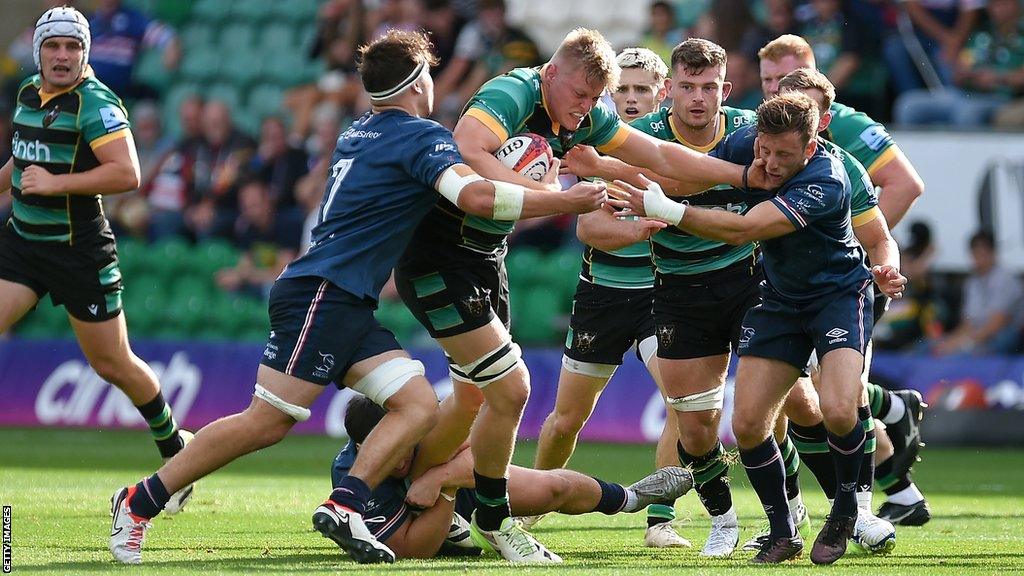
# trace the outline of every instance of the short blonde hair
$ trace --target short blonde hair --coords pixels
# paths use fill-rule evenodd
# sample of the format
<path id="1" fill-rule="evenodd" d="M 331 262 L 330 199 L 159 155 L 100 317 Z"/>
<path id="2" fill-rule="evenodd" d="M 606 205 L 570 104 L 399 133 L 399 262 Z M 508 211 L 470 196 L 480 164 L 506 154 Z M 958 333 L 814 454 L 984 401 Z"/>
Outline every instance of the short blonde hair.
<path id="1" fill-rule="evenodd" d="M 774 61 L 778 61 L 787 56 L 809 59 L 811 65 L 815 65 L 815 60 L 812 48 L 806 40 L 800 36 L 789 34 L 785 34 L 771 41 L 758 51 L 758 58 Z"/>
<path id="2" fill-rule="evenodd" d="M 556 50 L 552 58 L 553 62 L 561 61 L 567 62 L 570 69 L 580 69 L 584 71 L 587 82 L 598 83 L 610 90 L 616 90 L 621 70 L 617 62 L 615 53 L 611 45 L 598 31 L 584 28 L 576 28 L 569 33 Z"/>
<path id="3" fill-rule="evenodd" d="M 791 90 L 800 91 L 814 89 L 818 90 L 824 95 L 823 109 L 819 112 L 823 113 L 827 111 L 835 100 L 836 92 L 833 84 L 824 74 L 814 69 L 804 68 L 800 68 L 791 72 L 781 79 L 778 86 L 780 92 Z"/>
<path id="4" fill-rule="evenodd" d="M 621 50 L 615 59 L 621 69 L 640 69 L 652 73 L 657 83 L 661 83 L 664 79 L 668 77 L 668 68 L 664 61 L 658 55 L 648 48 L 636 47 L 632 47 Z"/>
<path id="5" fill-rule="evenodd" d="M 771 135 L 796 132 L 807 142 L 816 134 L 820 116 L 818 105 L 813 99 L 799 92 L 790 92 L 772 97 L 761 104 L 756 110 L 757 116 L 756 124 L 758 133 Z"/>

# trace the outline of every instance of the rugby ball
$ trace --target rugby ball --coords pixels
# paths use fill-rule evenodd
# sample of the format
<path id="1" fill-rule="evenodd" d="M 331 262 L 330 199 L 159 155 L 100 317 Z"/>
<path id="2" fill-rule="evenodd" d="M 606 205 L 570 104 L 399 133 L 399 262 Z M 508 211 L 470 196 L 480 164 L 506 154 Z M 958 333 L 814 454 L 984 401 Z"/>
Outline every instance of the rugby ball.
<path id="1" fill-rule="evenodd" d="M 547 173 L 552 163 L 553 151 L 547 140 L 538 134 L 526 133 L 509 138 L 498 148 L 494 155 L 507 167 L 525 177 L 535 181 L 540 181 Z"/>

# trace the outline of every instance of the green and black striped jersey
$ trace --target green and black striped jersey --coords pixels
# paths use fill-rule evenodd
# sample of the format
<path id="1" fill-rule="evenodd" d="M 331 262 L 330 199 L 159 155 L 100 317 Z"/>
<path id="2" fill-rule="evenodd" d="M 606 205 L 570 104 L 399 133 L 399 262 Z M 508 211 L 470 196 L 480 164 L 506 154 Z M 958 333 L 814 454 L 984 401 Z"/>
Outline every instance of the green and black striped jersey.
<path id="1" fill-rule="evenodd" d="M 654 274 L 651 264 L 662 274 L 696 274 L 724 268 L 754 253 L 754 244 L 734 246 L 693 236 L 675 227 L 670 227 L 655 234 L 649 242 L 638 243 L 610 253 L 587 247 L 584 256 L 584 277 L 595 284 L 625 287 L 627 278 L 634 288 L 642 285 L 653 286 Z M 704 146 L 693 145 L 684 139 L 677 128 L 671 109 L 661 109 L 639 118 L 630 123 L 632 127 L 659 139 L 680 144 L 699 152 L 706 153 L 715 148 L 727 135 L 740 128 L 755 122 L 756 116 L 753 111 L 723 106 L 720 111 L 719 129 L 713 140 Z M 744 214 L 749 207 L 741 194 L 727 186 L 723 186 L 686 198 L 685 202 L 703 207 L 724 209 Z"/>
<path id="2" fill-rule="evenodd" d="M 38 74 L 27 79 L 19 86 L 13 120 L 12 154 L 15 162 L 12 178 L 13 201 L 11 223 L 16 233 L 28 240 L 72 243 L 101 232 L 107 225 L 99 195 L 62 195 L 58 196 L 24 195 L 20 189 L 22 171 L 30 165 L 38 165 L 53 174 L 81 173 L 100 165 L 93 150 L 113 140 L 128 136 L 130 127 L 126 112 L 119 98 L 90 73 L 80 83 L 65 91 L 50 94 L 41 90 L 41 79 Z"/>

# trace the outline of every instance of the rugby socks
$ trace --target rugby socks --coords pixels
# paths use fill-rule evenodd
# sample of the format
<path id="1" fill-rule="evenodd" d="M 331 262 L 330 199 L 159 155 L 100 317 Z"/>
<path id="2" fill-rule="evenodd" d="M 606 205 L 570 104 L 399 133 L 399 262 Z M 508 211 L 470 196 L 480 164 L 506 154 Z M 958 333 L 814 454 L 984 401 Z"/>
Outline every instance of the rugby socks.
<path id="1" fill-rule="evenodd" d="M 475 516 L 478 528 L 485 531 L 493 531 L 499 529 L 503 520 L 511 516 L 507 488 L 507 478 L 492 478 L 483 476 L 474 470 L 475 488 L 476 499 L 479 505 L 475 512 Z"/>
<path id="2" fill-rule="evenodd" d="M 864 453 L 859 471 L 857 492 L 858 504 L 860 508 L 870 511 L 871 507 L 871 493 L 874 481 L 874 473 L 875 469 L 874 456 L 876 449 L 875 427 L 874 420 L 868 406 L 860 406 L 858 410 L 858 417 L 865 434 Z"/>
<path id="3" fill-rule="evenodd" d="M 624 511 L 635 511 L 633 510 L 628 510 L 630 502 L 630 495 L 628 490 L 619 484 L 609 483 L 595 477 L 591 478 L 597 482 L 601 490 L 601 494 L 600 499 L 593 511 L 602 513 L 608 515 L 612 515 Z M 632 508 L 636 506 L 636 497 L 634 493 L 632 496 Z"/>
<path id="4" fill-rule="evenodd" d="M 800 426 L 791 422 L 789 426 L 789 435 L 799 453 L 800 459 L 812 473 L 821 487 L 827 499 L 834 499 L 836 492 L 836 480 L 835 469 L 828 445 L 828 433 L 823 423 L 808 427 Z"/>
<path id="5" fill-rule="evenodd" d="M 673 522 L 676 518 L 675 513 L 674 502 L 670 503 L 667 500 L 662 503 L 654 504 L 647 507 L 647 524 L 648 528 L 661 524 Z"/>
<path id="6" fill-rule="evenodd" d="M 915 504 L 924 500 L 924 496 L 912 481 L 906 488 L 889 494 L 887 492 L 887 502 L 905 506 L 910 506 Z"/>
<path id="7" fill-rule="evenodd" d="M 800 498 L 799 473 L 800 458 L 796 449 L 788 435 L 787 435 L 779 446 L 780 451 L 782 455 L 786 475 L 785 486 L 787 498 L 791 502 Z"/>
<path id="8" fill-rule="evenodd" d="M 171 408 L 166 402 L 160 390 L 154 399 L 136 408 L 146 421 L 162 458 L 168 458 L 172 457 L 183 448 L 184 444 L 178 433 L 178 425 L 171 412 Z"/>
<path id="9" fill-rule="evenodd" d="M 889 498 L 891 502 L 892 496 L 905 490 L 913 485 L 909 475 L 898 476 L 894 471 L 894 457 L 890 457 L 876 466 L 874 473 L 874 478 L 878 485 Z"/>
<path id="10" fill-rule="evenodd" d="M 858 421 L 852 430 L 842 435 L 838 435 L 832 432 L 828 432 L 828 444 L 834 462 L 837 485 L 837 490 L 832 509 L 832 514 L 847 516 L 855 516 L 857 512 L 857 503 L 856 494 L 860 469 L 864 454 L 864 448 L 866 437 L 863 426 Z"/>
<path id="11" fill-rule="evenodd" d="M 366 505 L 371 495 L 371 490 L 363 480 L 357 477 L 351 475 L 347 475 L 340 480 L 337 487 L 333 490 L 329 498 L 333 502 L 339 506 L 346 508 L 360 515 L 364 514 L 366 510 Z"/>
<path id="12" fill-rule="evenodd" d="M 137 483 L 134 487 L 128 499 L 128 505 L 132 514 L 148 519 L 155 517 L 164 507 L 169 500 L 170 495 L 158 475 L 154 473 L 153 475 Z"/>
<path id="13" fill-rule="evenodd" d="M 876 418 L 887 424 L 893 424 L 899 421 L 904 417 L 906 410 L 906 406 L 902 399 L 888 390 L 878 385 L 869 383 L 867 389 L 871 414 Z"/>
<path id="14" fill-rule="evenodd" d="M 762 504 L 769 521 L 771 538 L 794 537 L 796 532 L 785 494 L 785 472 L 780 451 L 773 436 L 769 436 L 763 443 L 749 450 L 740 449 L 740 457 L 752 486 Z"/>
<path id="15" fill-rule="evenodd" d="M 701 456 L 694 456 L 686 452 L 681 443 L 677 442 L 677 449 L 681 464 L 692 471 L 694 479 L 695 488 L 702 503 L 711 516 L 719 516 L 729 511 L 732 507 L 732 499 L 728 481 L 728 465 L 724 459 L 726 452 L 720 441 L 715 448 Z"/>

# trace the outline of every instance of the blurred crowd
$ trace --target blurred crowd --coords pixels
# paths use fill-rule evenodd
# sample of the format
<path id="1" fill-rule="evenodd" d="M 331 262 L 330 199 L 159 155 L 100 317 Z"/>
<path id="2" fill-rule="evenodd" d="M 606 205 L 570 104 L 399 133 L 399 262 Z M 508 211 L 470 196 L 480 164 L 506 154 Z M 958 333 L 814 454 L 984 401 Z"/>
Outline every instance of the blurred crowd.
<path id="1" fill-rule="evenodd" d="M 219 272 L 217 282 L 224 290 L 261 292 L 307 243 L 326 180 L 337 133 L 369 107 L 356 72 L 357 47 L 389 28 L 429 30 L 441 61 L 435 69 L 435 118 L 452 127 L 466 101 L 484 81 L 515 67 L 539 65 L 546 59 L 529 27 L 510 24 L 508 0 L 324 0 L 315 3 L 297 51 L 319 71 L 314 78 L 284 86 L 278 106 L 248 124 L 239 116 L 238 101 L 199 89 L 168 99 L 165 87 L 147 84 L 146 67 L 163 67 L 160 72 L 175 78 L 196 42 L 181 33 L 204 16 L 196 14 L 204 0 L 51 0 L 40 2 L 39 13 L 53 5 L 72 4 L 89 14 L 93 38 L 90 63 L 97 76 L 126 100 L 139 154 L 143 184 L 136 193 L 106 198 L 107 212 L 118 234 L 151 241 L 180 236 L 196 243 L 213 238 L 232 240 L 244 253 L 239 265 Z M 631 44 L 649 47 L 668 61 L 672 46 L 689 37 L 706 37 L 725 47 L 729 54 L 728 78 L 733 84 L 730 106 L 753 108 L 762 100 L 756 50 L 784 32 L 802 35 L 811 43 L 819 66 L 838 88 L 839 100 L 880 120 L 905 125 L 1024 128 L 1024 12 L 1021 0 L 674 0 L 637 4 L 649 11 L 648 23 Z M 918 224 L 903 261 L 914 280 L 911 294 L 880 330 L 885 347 L 906 348 L 927 340 L 936 354 L 1017 348 L 1021 323 L 1014 310 L 1021 291 L 1014 277 L 975 254 L 996 249 L 983 233 L 971 242 L 978 265 L 963 290 L 929 281 L 930 232 Z M 10 156 L 10 111 L 19 82 L 34 72 L 30 26 L 13 41 L 0 65 L 0 162 Z M 523 229 L 512 241 L 547 250 L 575 241 L 570 217 Z M 1001 322 L 987 321 L 997 304 L 1007 305 Z M 543 2 L 525 2 L 539 14 L 519 19 L 543 18 Z M 8 209 L 0 196 L 0 216 Z"/>

